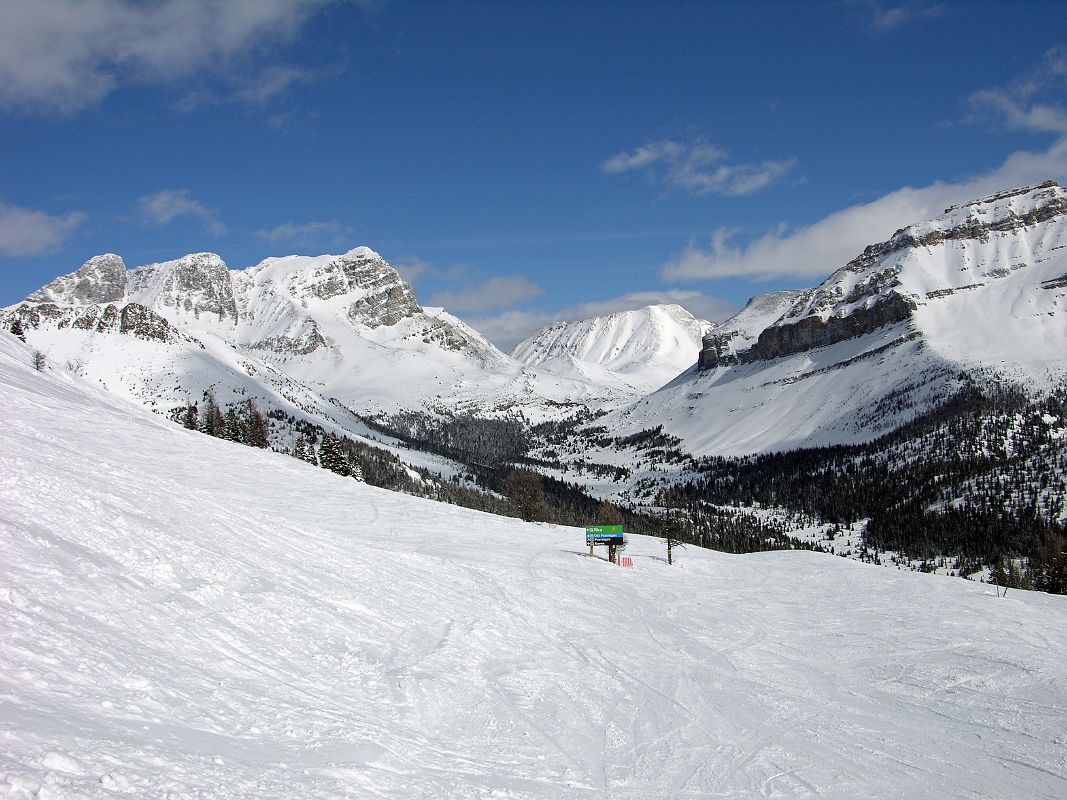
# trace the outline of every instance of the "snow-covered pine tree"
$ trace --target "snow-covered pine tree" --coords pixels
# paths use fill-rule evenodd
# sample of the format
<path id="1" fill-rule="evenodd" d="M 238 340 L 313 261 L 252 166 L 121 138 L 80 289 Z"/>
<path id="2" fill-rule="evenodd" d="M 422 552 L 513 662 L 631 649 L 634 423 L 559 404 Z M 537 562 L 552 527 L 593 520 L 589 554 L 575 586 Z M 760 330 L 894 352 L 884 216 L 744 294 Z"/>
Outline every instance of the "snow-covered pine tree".
<path id="1" fill-rule="evenodd" d="M 200 416 L 200 429 L 203 433 L 217 437 L 222 435 L 225 426 L 225 422 L 215 400 L 213 393 L 207 390 L 204 394 L 204 402 L 205 404 L 203 412 Z"/>
<path id="2" fill-rule="evenodd" d="M 317 450 L 317 440 L 313 435 L 312 438 L 306 441 L 304 460 L 311 464 L 316 465 L 318 464 Z"/>
<path id="3" fill-rule="evenodd" d="M 224 429 L 221 435 L 223 439 L 243 443 L 244 439 L 241 424 L 235 409 L 232 407 L 227 410 L 225 417 Z"/>
<path id="4" fill-rule="evenodd" d="M 26 341 L 26 337 L 19 318 L 15 317 L 11 324 L 9 329 L 11 333 L 25 343 Z"/>
<path id="5" fill-rule="evenodd" d="M 347 460 L 344 455 L 340 441 L 332 434 L 325 432 L 319 452 L 320 466 L 341 475 L 347 476 L 351 474 Z"/>
<path id="6" fill-rule="evenodd" d="M 193 430 L 198 430 L 199 428 L 198 409 L 196 403 L 188 403 L 183 418 L 183 426 L 188 429 Z"/>

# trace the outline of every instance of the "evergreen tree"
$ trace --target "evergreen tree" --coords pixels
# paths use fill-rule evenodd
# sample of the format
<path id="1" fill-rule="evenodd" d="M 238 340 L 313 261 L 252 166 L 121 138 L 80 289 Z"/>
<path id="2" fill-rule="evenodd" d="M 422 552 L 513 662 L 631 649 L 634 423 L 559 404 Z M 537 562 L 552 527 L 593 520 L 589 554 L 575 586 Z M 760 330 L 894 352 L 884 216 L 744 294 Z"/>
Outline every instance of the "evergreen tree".
<path id="1" fill-rule="evenodd" d="M 198 430 L 199 426 L 198 411 L 197 405 L 194 403 L 189 403 L 183 417 L 183 426 L 188 429 L 193 430 Z"/>
<path id="2" fill-rule="evenodd" d="M 224 419 L 225 421 L 221 437 L 228 440 L 241 443 L 244 441 L 241 423 L 235 409 L 232 407 L 227 410 Z"/>
<path id="3" fill-rule="evenodd" d="M 269 427 L 266 419 L 260 411 L 253 400 L 249 399 L 245 404 L 242 419 L 242 441 L 250 446 L 262 448 L 270 448 Z"/>
<path id="4" fill-rule="evenodd" d="M 525 521 L 543 521 L 546 517 L 548 512 L 541 475 L 530 470 L 520 469 L 513 469 L 508 473 L 505 483 L 505 492 L 510 499 L 519 515 Z"/>
<path id="5" fill-rule="evenodd" d="M 314 436 L 309 440 L 305 440 L 305 446 L 303 459 L 309 463 L 315 465 L 319 464 L 316 451 L 316 440 Z"/>
<path id="6" fill-rule="evenodd" d="M 351 475 L 350 470 L 339 440 L 332 434 L 325 432 L 319 452 L 320 466 L 341 475 L 346 476 Z"/>
<path id="7" fill-rule="evenodd" d="M 26 341 L 26 337 L 19 318 L 15 316 L 10 326 L 10 332 L 25 343 Z"/>
<path id="8" fill-rule="evenodd" d="M 208 391 L 204 393 L 205 408 L 201 418 L 201 431 L 211 436 L 222 437 L 225 432 L 225 421 L 219 408 L 212 392 Z"/>

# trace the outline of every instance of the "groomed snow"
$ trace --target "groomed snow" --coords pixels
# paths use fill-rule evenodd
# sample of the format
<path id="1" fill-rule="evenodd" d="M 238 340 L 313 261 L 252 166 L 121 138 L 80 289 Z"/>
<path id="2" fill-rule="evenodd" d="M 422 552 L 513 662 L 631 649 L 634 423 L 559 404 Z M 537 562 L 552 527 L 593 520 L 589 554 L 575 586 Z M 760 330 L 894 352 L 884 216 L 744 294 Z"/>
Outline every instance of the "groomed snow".
<path id="1" fill-rule="evenodd" d="M 61 372 L 33 372 L 28 348 L 0 333 L 0 549 L 0 796 L 14 798 L 615 798 L 940 798 L 1067 797 L 1067 599 L 1014 591 L 998 599 L 991 586 L 886 569 L 807 552 L 731 556 L 689 548 L 668 568 L 659 541 L 632 536 L 632 571 L 586 556 L 581 531 L 528 524 L 380 491 L 291 459 L 187 432 Z"/>

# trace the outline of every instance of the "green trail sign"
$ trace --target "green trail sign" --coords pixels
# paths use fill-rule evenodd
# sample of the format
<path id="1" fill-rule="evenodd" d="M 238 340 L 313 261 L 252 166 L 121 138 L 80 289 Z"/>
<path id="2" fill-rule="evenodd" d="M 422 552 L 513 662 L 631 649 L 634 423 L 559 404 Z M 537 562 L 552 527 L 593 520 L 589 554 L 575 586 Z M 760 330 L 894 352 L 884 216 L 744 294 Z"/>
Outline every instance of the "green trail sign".
<path id="1" fill-rule="evenodd" d="M 594 525 L 586 527 L 586 543 L 588 546 L 608 544 L 616 544 L 621 543 L 624 537 L 623 525 L 619 524 L 613 525 Z"/>

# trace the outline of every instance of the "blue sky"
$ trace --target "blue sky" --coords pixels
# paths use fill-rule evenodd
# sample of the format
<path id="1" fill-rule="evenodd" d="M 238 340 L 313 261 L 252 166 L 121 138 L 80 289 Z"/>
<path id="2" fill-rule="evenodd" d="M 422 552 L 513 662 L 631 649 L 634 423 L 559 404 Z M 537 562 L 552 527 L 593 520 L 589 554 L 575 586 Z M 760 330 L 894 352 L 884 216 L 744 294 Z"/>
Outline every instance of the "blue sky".
<path id="1" fill-rule="evenodd" d="M 1067 3 L 780 2 L 354 2 L 259 0 L 82 0 L 0 0 L 0 305 L 9 305 L 98 252 L 118 252 L 130 267 L 207 249 L 240 268 L 275 254 L 338 252 L 366 243 L 406 274 L 424 305 L 443 305 L 506 347 L 542 323 L 675 300 L 699 315 L 721 320 L 760 291 L 813 285 L 871 243 L 946 206 L 1011 186 L 1067 177 Z"/>

